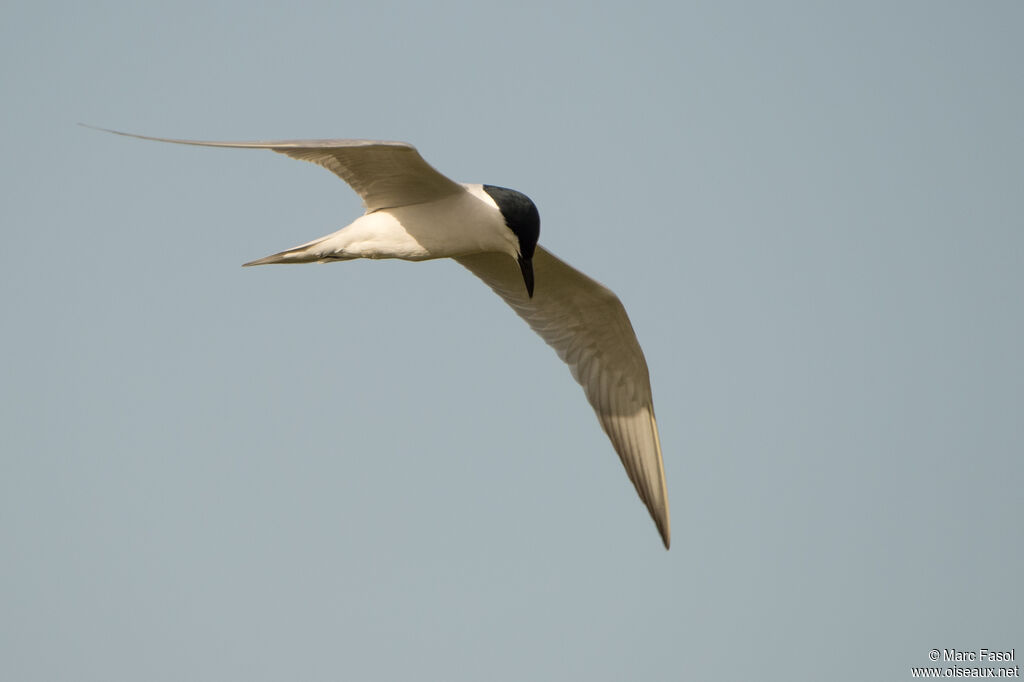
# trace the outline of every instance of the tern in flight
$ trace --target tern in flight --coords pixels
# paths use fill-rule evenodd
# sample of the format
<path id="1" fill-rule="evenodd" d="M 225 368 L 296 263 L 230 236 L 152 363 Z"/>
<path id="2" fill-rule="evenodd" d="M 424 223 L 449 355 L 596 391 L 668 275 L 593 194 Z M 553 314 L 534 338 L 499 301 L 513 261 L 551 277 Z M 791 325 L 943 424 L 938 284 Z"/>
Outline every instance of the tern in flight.
<path id="1" fill-rule="evenodd" d="M 412 145 L 402 142 L 346 139 L 245 142 L 198 141 L 160 138 L 100 129 L 111 133 L 155 141 L 211 147 L 266 149 L 323 166 L 341 178 L 362 198 L 366 212 L 343 229 L 310 242 L 245 264 L 252 265 L 342 261 L 360 258 L 396 258 L 413 261 L 451 257 L 486 283 L 558 353 L 582 388 L 668 549 L 670 543 L 669 509 L 661 451 L 646 361 L 623 305 L 612 291 L 565 263 L 537 244 L 540 226 L 536 205 L 521 192 L 495 186 L 456 183 L 429 166 Z"/>

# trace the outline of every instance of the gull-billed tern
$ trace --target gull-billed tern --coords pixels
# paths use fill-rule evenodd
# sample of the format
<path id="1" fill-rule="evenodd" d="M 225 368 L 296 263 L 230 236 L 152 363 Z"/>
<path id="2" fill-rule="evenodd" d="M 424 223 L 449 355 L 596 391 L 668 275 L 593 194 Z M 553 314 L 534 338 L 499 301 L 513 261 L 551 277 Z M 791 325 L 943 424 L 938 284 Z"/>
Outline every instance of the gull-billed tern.
<path id="1" fill-rule="evenodd" d="M 347 139 L 246 142 L 199 141 L 161 138 L 100 129 L 111 133 L 155 141 L 214 147 L 267 149 L 323 166 L 344 180 L 363 199 L 365 213 L 343 229 L 313 241 L 245 264 L 250 265 L 341 261 L 359 258 L 396 258 L 414 261 L 450 257 L 463 265 L 501 296 L 559 355 L 580 385 L 657 527 L 666 548 L 670 545 L 670 518 L 663 464 L 646 361 L 623 305 L 613 292 L 565 263 L 537 244 L 540 217 L 531 199 L 516 191 L 489 185 L 456 183 L 432 168 L 412 145 L 403 142 Z"/>

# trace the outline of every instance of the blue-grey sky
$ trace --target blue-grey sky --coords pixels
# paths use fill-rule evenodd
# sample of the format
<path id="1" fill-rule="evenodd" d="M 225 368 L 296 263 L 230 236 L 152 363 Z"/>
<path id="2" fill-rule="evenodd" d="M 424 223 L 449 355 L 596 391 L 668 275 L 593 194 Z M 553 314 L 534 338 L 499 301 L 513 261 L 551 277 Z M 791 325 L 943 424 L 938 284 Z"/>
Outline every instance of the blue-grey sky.
<path id="1" fill-rule="evenodd" d="M 0 678 L 19 682 L 177 680 L 822 680 L 908 679 L 933 648 L 1022 650 L 1024 348 L 1024 10 L 1018 2 L 684 3 L 435 2 L 163 3 L 111 2 L 6 2 L 0 10 L 2 181 L 0 463 Z M 75 126 L 78 121 L 148 134 L 211 139 L 362 137 L 407 140 L 452 179 L 514 187 L 532 196 L 542 213 L 541 243 L 620 294 L 650 365 L 673 516 L 673 548 L 667 553 L 581 392 L 554 353 L 482 284 L 454 263 L 365 262 L 242 270 L 240 264 L 336 230 L 360 214 L 359 199 L 331 173 L 268 152 L 187 148 L 119 138 Z"/>

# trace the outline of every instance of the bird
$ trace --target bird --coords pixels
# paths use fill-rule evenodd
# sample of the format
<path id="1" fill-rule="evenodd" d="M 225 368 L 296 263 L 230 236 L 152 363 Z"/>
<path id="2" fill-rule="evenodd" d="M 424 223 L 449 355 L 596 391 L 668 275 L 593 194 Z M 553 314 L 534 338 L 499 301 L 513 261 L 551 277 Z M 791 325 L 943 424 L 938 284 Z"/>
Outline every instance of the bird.
<path id="1" fill-rule="evenodd" d="M 662 452 L 654 408 L 647 363 L 623 304 L 612 291 L 539 246 L 540 218 L 535 203 L 520 191 L 486 184 L 466 184 L 453 181 L 430 166 L 413 145 L 404 142 L 356 139 L 323 139 L 244 142 L 207 141 L 154 137 L 80 124 L 104 132 L 151 141 L 221 148 L 265 149 L 322 166 L 344 180 L 361 198 L 366 212 L 340 230 L 301 245 L 243 264 L 247 266 L 392 258 L 415 261 L 450 257 L 479 278 L 509 305 L 564 361 L 581 387 L 655 525 L 666 549 L 670 548 L 670 516 Z"/>

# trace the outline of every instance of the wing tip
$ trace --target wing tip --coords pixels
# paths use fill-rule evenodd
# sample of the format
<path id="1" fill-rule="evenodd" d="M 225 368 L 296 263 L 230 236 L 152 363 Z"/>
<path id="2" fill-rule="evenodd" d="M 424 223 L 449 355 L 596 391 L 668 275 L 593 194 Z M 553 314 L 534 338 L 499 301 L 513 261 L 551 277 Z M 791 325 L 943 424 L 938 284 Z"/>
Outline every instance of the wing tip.
<path id="1" fill-rule="evenodd" d="M 77 122 L 77 125 L 81 127 L 93 130 L 115 134 L 128 136 L 132 136 L 130 134 L 118 131 L 111 129 L 105 128 L 82 122 Z"/>
<path id="2" fill-rule="evenodd" d="M 662 538 L 666 551 L 670 549 L 671 537 L 671 529 L 669 505 L 667 489 L 667 482 L 664 469 L 664 462 L 657 423 L 652 404 L 649 408 L 650 412 L 650 418 L 655 444 L 657 456 L 658 473 L 657 477 L 660 483 L 660 493 L 662 505 L 658 510 L 659 514 L 655 516 L 653 507 L 650 509 Z"/>
<path id="3" fill-rule="evenodd" d="M 304 148 L 359 147 L 386 147 L 393 150 L 399 149 L 403 151 L 419 153 L 415 146 L 407 142 L 392 140 L 360 139 L 313 139 L 246 141 L 220 141 L 157 137 L 126 132 L 80 122 L 76 124 L 85 128 L 138 139 L 184 145 L 229 148 L 267 149 L 286 154 L 290 151 Z"/>
<path id="4" fill-rule="evenodd" d="M 658 530 L 663 542 L 666 551 L 670 550 L 671 540 L 671 534 L 667 514 L 664 520 L 664 525 L 656 522 Z"/>

